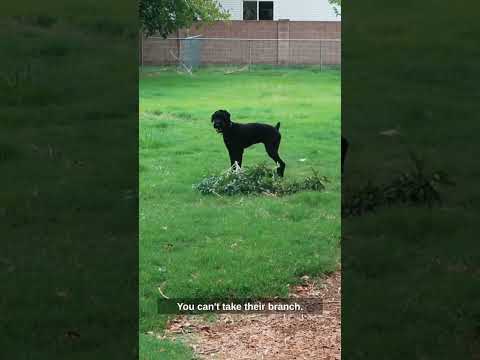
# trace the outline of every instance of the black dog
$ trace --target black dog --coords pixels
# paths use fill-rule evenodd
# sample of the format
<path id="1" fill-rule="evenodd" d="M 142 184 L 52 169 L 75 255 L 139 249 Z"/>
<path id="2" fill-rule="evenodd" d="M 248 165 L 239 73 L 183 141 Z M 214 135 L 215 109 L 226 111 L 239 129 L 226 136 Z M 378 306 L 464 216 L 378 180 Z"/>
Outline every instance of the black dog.
<path id="1" fill-rule="evenodd" d="M 257 123 L 242 124 L 236 123 L 231 121 L 229 112 L 225 110 L 219 110 L 212 114 L 211 120 L 216 131 L 223 135 L 224 142 L 227 148 L 232 167 L 236 161 L 241 168 L 244 149 L 254 144 L 263 143 L 267 153 L 278 165 L 277 171 L 278 175 L 283 177 L 286 165 L 279 155 L 278 152 L 281 140 L 281 135 L 279 131 L 280 123 L 275 126 Z"/>

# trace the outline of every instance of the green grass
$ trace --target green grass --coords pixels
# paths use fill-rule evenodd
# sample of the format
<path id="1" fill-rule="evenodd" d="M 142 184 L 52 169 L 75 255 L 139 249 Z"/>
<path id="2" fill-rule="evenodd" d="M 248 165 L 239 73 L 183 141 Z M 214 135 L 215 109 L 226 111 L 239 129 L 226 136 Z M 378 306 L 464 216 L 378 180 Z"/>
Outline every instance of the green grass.
<path id="1" fill-rule="evenodd" d="M 444 206 L 431 208 L 400 206 L 380 209 L 374 214 L 346 219 L 342 223 L 342 269 L 343 273 L 342 344 L 343 357 L 350 359 L 387 358 L 392 359 L 458 359 L 475 358 L 472 352 L 479 349 L 478 337 L 480 288 L 478 282 L 478 210 L 480 172 L 475 168 L 479 134 L 478 107 L 478 47 L 473 46 L 479 26 L 473 11 L 465 11 L 465 2 L 454 3 L 404 2 L 393 8 L 377 1 L 350 6 L 343 28 L 342 104 L 343 108 L 342 131 L 349 139 L 351 144 L 343 188 L 347 193 L 371 180 L 378 184 L 387 183 L 399 173 L 410 167 L 409 150 L 421 156 L 430 170 L 443 169 L 457 182 L 456 188 L 443 188 Z M 397 128 L 402 136 L 379 136 L 380 131 Z"/>
<path id="2" fill-rule="evenodd" d="M 334 270 L 339 262 L 340 214 L 340 179 L 339 162 L 340 118 L 340 71 L 320 72 L 314 69 L 264 69 L 227 75 L 215 68 L 202 69 L 191 77 L 168 69 L 148 68 L 141 74 L 140 85 L 140 332 L 162 331 L 166 319 L 155 312 L 159 286 L 168 297 L 236 297 L 287 296 L 289 285 L 296 283 L 303 274 L 315 275 Z M 311 174 L 312 168 L 330 179 L 325 192 L 304 192 L 289 196 L 274 198 L 263 196 L 238 196 L 221 198 L 202 195 L 191 187 L 208 175 L 215 174 L 229 167 L 228 156 L 222 138 L 213 129 L 209 117 L 216 109 L 229 109 L 234 120 L 240 122 L 258 121 L 272 124 L 281 121 L 282 143 L 279 152 L 287 164 L 286 178 L 299 180 Z M 254 165 L 265 161 L 273 168 L 262 145 L 257 145 L 245 152 L 244 165 Z"/>
<path id="3" fill-rule="evenodd" d="M 183 343 L 179 342 L 161 340 L 149 335 L 141 334 L 139 340 L 139 346 L 141 350 L 140 356 L 140 360 L 149 360 L 182 359 L 193 359 L 193 355 L 191 352 Z"/>
<path id="4" fill-rule="evenodd" d="M 125 312 L 126 308 L 135 309 L 137 305 L 136 283 L 137 253 L 137 202 L 134 195 L 137 191 L 136 170 L 137 166 L 136 97 L 137 70 L 135 52 L 136 37 L 113 36 L 73 24 L 64 18 L 57 18 L 48 26 L 34 18 L 19 20 L 4 18 L 0 21 L 0 52 L 7 55 L 0 59 L 0 112 L 2 127 L 0 134 L 0 169 L 1 173 L 0 208 L 0 231 L 2 235 L 2 249 L 0 257 L 0 279 L 2 294 L 0 302 L 1 326 L 0 346 L 4 358 L 35 359 L 67 358 L 71 359 L 115 357 L 119 359 L 135 351 L 138 325 L 134 313 Z M 64 335 L 70 330 L 81 336 L 76 340 Z M 116 92 L 118 82 L 131 84 Z M 129 27 L 118 19 L 117 26 Z"/>

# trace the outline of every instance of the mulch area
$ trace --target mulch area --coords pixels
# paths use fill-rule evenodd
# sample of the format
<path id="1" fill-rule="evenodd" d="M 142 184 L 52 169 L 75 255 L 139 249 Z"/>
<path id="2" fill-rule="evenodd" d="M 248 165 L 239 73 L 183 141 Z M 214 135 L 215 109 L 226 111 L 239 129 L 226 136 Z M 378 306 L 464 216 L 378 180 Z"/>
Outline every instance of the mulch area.
<path id="1" fill-rule="evenodd" d="M 183 342 L 191 346 L 197 359 L 234 360 L 291 360 L 300 359 L 339 360 L 341 352 L 341 272 L 337 271 L 316 282 L 307 277 L 303 277 L 303 284 L 291 288 L 291 297 L 300 298 L 321 298 L 323 302 L 323 310 L 319 314 L 220 314 L 215 322 L 210 322 L 201 316 L 180 316 L 170 321 L 164 336 L 169 339 Z"/>

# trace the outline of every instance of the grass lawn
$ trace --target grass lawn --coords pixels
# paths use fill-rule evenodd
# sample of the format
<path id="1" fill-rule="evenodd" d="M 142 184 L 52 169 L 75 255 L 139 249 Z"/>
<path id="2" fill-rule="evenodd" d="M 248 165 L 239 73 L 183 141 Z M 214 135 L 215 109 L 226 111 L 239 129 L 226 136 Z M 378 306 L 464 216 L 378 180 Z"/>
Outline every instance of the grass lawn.
<path id="1" fill-rule="evenodd" d="M 78 20 L 43 16 L 0 20 L 0 53 L 5 54 L 0 61 L 0 113 L 2 128 L 0 135 L 0 230 L 2 241 L 0 256 L 0 281 L 2 292 L 0 299 L 0 344 L 2 358 L 68 359 L 101 358 L 124 358 L 126 352 L 135 350 L 138 321 L 133 311 L 137 306 L 137 203 L 135 195 L 137 190 L 137 107 L 136 24 L 132 27 L 120 17 L 113 20 L 88 16 Z M 128 84 L 118 91 L 118 83 Z M 70 337 L 69 333 L 78 333 L 79 337 Z"/>
<path id="2" fill-rule="evenodd" d="M 351 145 L 343 187 L 346 193 L 371 179 L 374 183 L 384 183 L 411 165 L 408 154 L 411 149 L 424 159 L 428 169 L 446 171 L 457 183 L 456 187 L 443 189 L 444 204 L 431 209 L 424 207 L 400 207 L 379 209 L 375 214 L 347 219 L 342 222 L 342 270 L 343 274 L 342 301 L 342 355 L 349 359 L 388 358 L 393 359 L 471 359 L 478 357 L 480 346 L 478 338 L 480 298 L 478 263 L 480 256 L 477 231 L 480 193 L 479 186 L 480 174 L 477 167 L 479 123 L 478 118 L 478 47 L 474 46 L 479 28 L 475 13 L 466 11 L 463 3 L 438 2 L 434 7 L 428 2 L 405 3 L 389 8 L 378 1 L 351 5 L 343 25 L 342 112 L 342 133 L 350 139 Z M 380 136 L 380 131 L 398 129 L 400 136 Z"/>
<path id="3" fill-rule="evenodd" d="M 159 286 L 168 297 L 230 297 L 287 295 L 289 285 L 294 284 L 304 274 L 315 275 L 334 270 L 339 262 L 340 216 L 340 72 L 335 70 L 322 72 L 312 69 L 263 69 L 226 75 L 218 68 L 202 69 L 191 77 L 169 69 L 145 68 L 140 78 L 140 332 L 162 332 L 166 319 L 155 312 Z M 281 123 L 282 140 L 280 154 L 287 164 L 286 178 L 299 179 L 311 173 L 312 168 L 331 179 L 325 192 L 305 192 L 281 198 L 251 196 L 223 197 L 204 196 L 193 190 L 191 186 L 207 176 L 229 168 L 229 159 L 221 136 L 215 133 L 209 118 L 216 109 L 230 110 L 233 121 L 250 122 Z M 262 145 L 257 145 L 245 152 L 244 166 L 265 162 L 273 167 L 274 163 L 268 158 Z M 142 335 L 141 340 L 142 359 L 151 359 L 157 356 L 151 341 Z M 163 349 L 158 358 L 170 351 L 170 358 L 184 359 L 173 344 L 157 341 L 158 346 Z"/>

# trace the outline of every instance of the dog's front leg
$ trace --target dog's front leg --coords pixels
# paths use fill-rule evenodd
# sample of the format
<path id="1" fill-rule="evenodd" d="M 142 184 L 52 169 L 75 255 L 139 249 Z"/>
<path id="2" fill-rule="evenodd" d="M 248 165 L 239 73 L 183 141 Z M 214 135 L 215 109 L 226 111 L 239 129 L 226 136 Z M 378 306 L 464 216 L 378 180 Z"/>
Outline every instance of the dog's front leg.
<path id="1" fill-rule="evenodd" d="M 243 153 L 243 149 L 239 149 L 230 147 L 228 149 L 231 165 L 232 166 L 237 162 L 240 168 L 242 165 Z"/>

